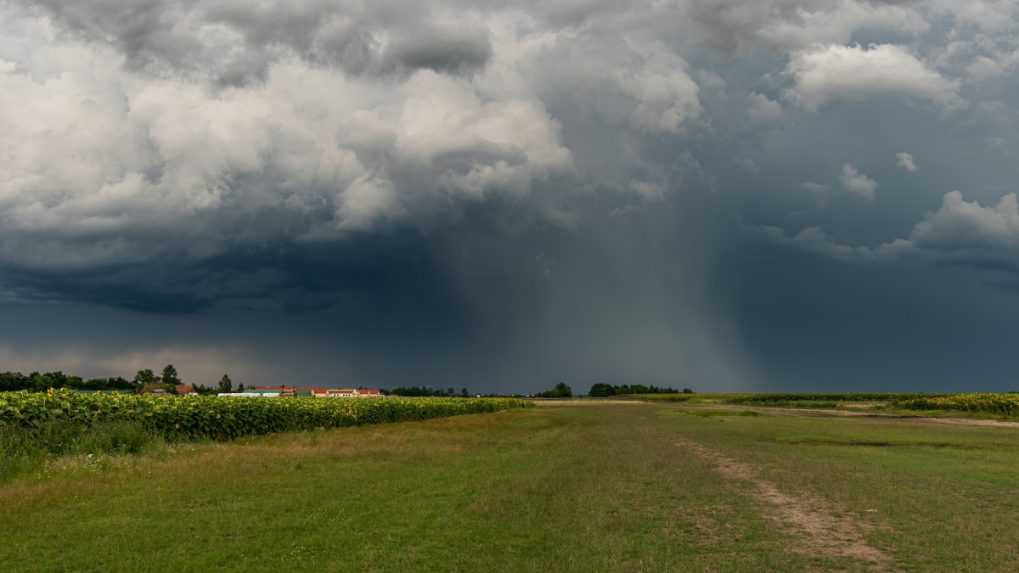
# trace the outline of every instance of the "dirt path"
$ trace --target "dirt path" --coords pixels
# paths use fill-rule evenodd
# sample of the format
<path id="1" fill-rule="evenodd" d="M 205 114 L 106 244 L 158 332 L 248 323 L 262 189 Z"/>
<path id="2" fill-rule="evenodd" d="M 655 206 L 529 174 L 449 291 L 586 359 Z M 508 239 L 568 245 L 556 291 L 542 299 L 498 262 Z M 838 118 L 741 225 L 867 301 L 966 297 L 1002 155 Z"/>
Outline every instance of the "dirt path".
<path id="1" fill-rule="evenodd" d="M 759 477 L 753 465 L 736 461 L 693 441 L 683 440 L 676 443 L 712 465 L 725 480 L 751 486 L 750 493 L 756 501 L 764 507 L 767 517 L 781 527 L 801 537 L 802 543 L 793 550 L 800 553 L 838 557 L 848 557 L 867 562 L 877 571 L 895 571 L 893 559 L 882 551 L 868 544 L 863 534 L 866 527 L 847 516 L 836 515 L 830 504 L 808 494 L 788 495 L 779 490 L 773 483 Z"/>
<path id="2" fill-rule="evenodd" d="M 617 405 L 626 405 L 630 406 L 637 405 L 646 405 L 646 402 L 635 400 L 605 399 L 600 398 L 596 399 L 576 398 L 572 399 L 552 399 L 532 398 L 531 401 L 538 406 L 594 406 Z"/>
<path id="3" fill-rule="evenodd" d="M 912 423 L 963 426 L 1008 428 L 1019 429 L 1019 422 L 985 419 L 917 416 L 888 413 L 814 408 L 797 408 L 762 406 L 732 405 L 719 405 L 714 408 L 722 407 L 737 410 L 751 410 L 788 416 L 841 417 L 874 418 Z"/>

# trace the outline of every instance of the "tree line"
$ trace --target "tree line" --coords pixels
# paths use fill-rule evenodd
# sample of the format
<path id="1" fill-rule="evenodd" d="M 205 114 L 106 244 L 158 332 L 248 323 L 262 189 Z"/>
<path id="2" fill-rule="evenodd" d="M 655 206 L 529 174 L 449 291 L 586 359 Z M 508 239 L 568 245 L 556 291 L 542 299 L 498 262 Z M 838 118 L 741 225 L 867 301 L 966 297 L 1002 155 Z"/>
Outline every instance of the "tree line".
<path id="1" fill-rule="evenodd" d="M 605 397 L 619 395 L 646 394 L 664 394 L 693 393 L 693 389 L 687 388 L 680 390 L 670 387 L 660 387 L 653 385 L 647 386 L 638 384 L 632 385 L 615 385 L 603 383 L 596 383 L 591 386 L 588 395 L 592 397 Z"/>
<path id="2" fill-rule="evenodd" d="M 51 388 L 56 389 L 64 388 L 82 391 L 97 391 L 140 392 L 160 389 L 168 393 L 176 393 L 179 385 L 183 384 L 178 372 L 172 364 L 167 364 L 159 374 L 150 369 L 139 370 L 131 380 L 120 377 L 84 379 L 78 376 L 67 375 L 60 371 L 43 373 L 35 372 L 26 375 L 19 372 L 0 372 L 0 391 L 23 391 L 44 392 Z M 386 395 L 420 397 L 468 397 L 472 395 L 465 386 L 458 391 L 453 386 L 445 389 L 422 386 L 410 386 L 381 389 L 381 393 Z M 198 394 L 209 394 L 245 392 L 244 384 L 235 385 L 228 374 L 224 374 L 217 384 L 210 386 L 199 384 L 191 384 L 191 389 Z"/>
<path id="3" fill-rule="evenodd" d="M 39 392 L 43 392 L 51 388 L 59 389 L 66 388 L 94 391 L 133 391 L 136 387 L 132 381 L 120 377 L 83 379 L 82 377 L 65 375 L 62 371 L 44 373 L 34 372 L 26 375 L 19 372 L 0 372 L 0 391 L 20 391 L 25 390 Z"/>
<path id="4" fill-rule="evenodd" d="M 550 389 L 537 394 L 538 397 L 549 398 L 568 398 L 573 396 L 572 388 L 568 385 L 566 383 L 560 382 Z"/>
<path id="5" fill-rule="evenodd" d="M 589 397 L 606 397 L 620 395 L 647 394 L 665 394 L 694 393 L 689 387 L 680 390 L 670 387 L 660 387 L 653 385 L 630 384 L 616 385 L 604 383 L 597 383 L 592 385 L 588 393 Z M 549 398 L 568 398 L 574 395 L 571 387 L 563 381 L 549 389 L 535 394 L 536 397 Z"/>
<path id="6" fill-rule="evenodd" d="M 169 393 L 176 393 L 177 387 L 183 383 L 176 369 L 172 364 L 167 364 L 158 376 L 152 369 L 143 369 L 138 371 L 132 380 L 121 377 L 91 378 L 86 379 L 79 376 L 67 375 L 61 371 L 24 374 L 20 372 L 0 372 L 0 391 L 21 391 L 44 392 L 50 389 L 70 389 L 82 391 L 93 391 L 140 392 L 160 388 Z M 209 387 L 194 383 L 191 387 L 198 394 L 215 394 L 221 392 L 243 391 L 245 385 L 241 384 L 235 391 L 232 381 L 226 373 L 216 386 Z"/>
<path id="7" fill-rule="evenodd" d="M 417 397 L 453 397 L 458 395 L 462 397 L 468 397 L 471 395 L 466 387 L 462 388 L 458 394 L 454 387 L 450 387 L 445 389 L 422 386 L 412 386 L 410 387 L 397 387 L 389 389 L 381 389 L 380 392 L 385 395 Z"/>

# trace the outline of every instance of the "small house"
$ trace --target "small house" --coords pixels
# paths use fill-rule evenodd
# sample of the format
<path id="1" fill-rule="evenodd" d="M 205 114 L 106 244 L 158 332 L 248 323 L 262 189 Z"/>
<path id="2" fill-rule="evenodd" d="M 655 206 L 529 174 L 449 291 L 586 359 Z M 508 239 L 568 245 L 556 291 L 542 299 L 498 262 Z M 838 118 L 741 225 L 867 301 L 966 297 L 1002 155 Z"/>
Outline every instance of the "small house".
<path id="1" fill-rule="evenodd" d="M 354 397 L 356 397 L 356 389 L 352 388 L 312 388 L 312 396 L 318 398 Z"/>

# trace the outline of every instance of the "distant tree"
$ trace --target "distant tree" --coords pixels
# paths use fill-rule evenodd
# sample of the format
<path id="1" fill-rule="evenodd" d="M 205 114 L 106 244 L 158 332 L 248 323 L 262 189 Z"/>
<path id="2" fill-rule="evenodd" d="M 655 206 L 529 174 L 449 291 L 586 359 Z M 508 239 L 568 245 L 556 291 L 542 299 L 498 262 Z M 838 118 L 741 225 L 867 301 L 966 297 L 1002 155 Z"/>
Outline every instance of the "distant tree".
<path id="1" fill-rule="evenodd" d="M 149 384 L 156 383 L 158 379 L 151 369 L 144 369 L 137 372 L 134 378 L 134 384 L 140 387 Z"/>
<path id="2" fill-rule="evenodd" d="M 572 397 L 573 394 L 570 386 L 562 382 L 560 382 L 554 387 L 539 394 L 539 396 L 549 398 L 561 398 Z"/>
<path id="3" fill-rule="evenodd" d="M 19 372 L 5 372 L 0 374 L 0 391 L 11 391 L 26 390 L 30 389 L 30 382 L 28 377 Z"/>
<path id="4" fill-rule="evenodd" d="M 167 364 L 162 371 L 162 383 L 175 386 L 181 384 L 181 381 L 175 368 L 172 364 Z"/>
<path id="5" fill-rule="evenodd" d="M 596 383 L 590 388 L 588 395 L 592 397 L 606 397 L 615 395 L 616 391 L 615 387 L 609 384 L 601 383 Z"/>
<path id="6" fill-rule="evenodd" d="M 135 385 L 133 382 L 118 376 L 114 378 L 108 378 L 108 388 L 118 390 L 129 391 L 135 389 Z"/>
<path id="7" fill-rule="evenodd" d="M 658 394 L 679 393 L 679 390 L 669 387 L 658 387 L 654 385 L 648 386 L 641 384 L 636 384 L 630 385 L 626 384 L 620 385 L 615 385 L 599 383 L 592 385 L 589 395 L 602 397 L 616 395 L 649 394 Z"/>
<path id="8" fill-rule="evenodd" d="M 245 391 L 245 387 L 243 383 L 240 383 L 237 389 L 238 392 L 242 393 Z"/>
<path id="9" fill-rule="evenodd" d="M 225 373 L 220 380 L 218 384 L 218 391 L 221 393 L 233 393 L 233 386 L 232 381 L 229 376 Z"/>
<path id="10" fill-rule="evenodd" d="M 469 393 L 467 388 L 465 387 L 464 386 L 461 390 L 461 396 L 464 397 L 469 397 Z"/>
<path id="11" fill-rule="evenodd" d="M 210 387 L 196 383 L 192 385 L 194 392 L 200 395 L 209 395 L 217 393 L 217 389 L 213 387 Z"/>
<path id="12" fill-rule="evenodd" d="M 39 392 L 48 390 L 50 388 L 58 389 L 65 387 L 67 378 L 63 373 L 58 371 L 58 372 L 45 373 L 33 372 L 28 376 L 30 383 L 29 389 Z"/>
<path id="13" fill-rule="evenodd" d="M 694 390 L 693 390 L 689 388 L 684 388 L 682 391 L 682 393 L 687 394 L 691 394 L 695 393 Z"/>

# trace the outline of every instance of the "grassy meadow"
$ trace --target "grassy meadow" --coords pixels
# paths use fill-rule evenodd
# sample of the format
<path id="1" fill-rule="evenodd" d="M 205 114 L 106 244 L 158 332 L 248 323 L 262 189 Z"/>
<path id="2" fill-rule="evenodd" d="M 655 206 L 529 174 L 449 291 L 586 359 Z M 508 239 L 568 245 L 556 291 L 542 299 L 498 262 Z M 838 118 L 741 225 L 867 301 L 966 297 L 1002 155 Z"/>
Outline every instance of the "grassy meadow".
<path id="1" fill-rule="evenodd" d="M 1013 571 L 1019 569 L 1019 428 L 974 426 L 900 417 L 799 415 L 796 411 L 702 402 L 589 401 L 545 402 L 538 407 L 419 421 L 248 437 L 225 443 L 166 443 L 130 455 L 67 454 L 0 484 L 0 560 L 4 571 L 758 571 Z"/>

